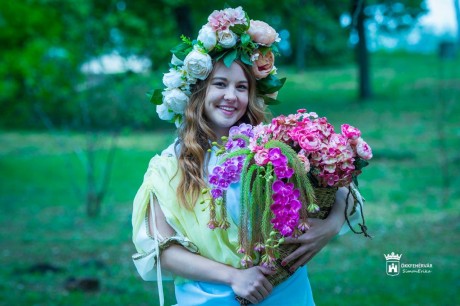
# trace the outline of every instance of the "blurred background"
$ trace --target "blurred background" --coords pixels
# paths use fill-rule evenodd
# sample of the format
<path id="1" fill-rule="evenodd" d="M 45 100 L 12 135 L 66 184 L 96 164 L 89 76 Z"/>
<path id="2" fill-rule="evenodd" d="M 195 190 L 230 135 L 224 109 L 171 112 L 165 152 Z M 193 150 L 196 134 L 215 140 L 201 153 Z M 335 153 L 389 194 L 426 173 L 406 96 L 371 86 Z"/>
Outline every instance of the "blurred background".
<path id="1" fill-rule="evenodd" d="M 179 43 L 180 34 L 194 38 L 214 9 L 223 9 L 225 1 L 202 1 L 139 0 L 133 1 L 105 0 L 5 0 L 0 5 L 0 305 L 157 305 L 156 283 L 141 281 L 130 258 L 135 251 L 131 241 L 131 215 L 132 201 L 151 157 L 158 153 L 176 138 L 174 126 L 157 118 L 154 105 L 149 103 L 146 93 L 153 88 L 161 88 L 162 73 L 167 72 L 171 48 Z M 275 60 L 279 75 L 288 79 L 278 98 L 284 103 L 272 108 L 273 115 L 292 113 L 302 107 L 328 118 L 338 131 L 343 122 L 361 129 L 363 138 L 373 147 L 374 157 L 361 176 L 360 189 L 366 200 L 366 223 L 373 238 L 369 239 L 350 233 L 335 239 L 308 264 L 316 305 L 459 305 L 458 290 L 460 283 L 459 262 L 460 152 L 460 0 L 345 0 L 226 1 L 232 8 L 241 5 L 252 19 L 264 20 L 276 29 L 282 39 L 280 46 L 281 56 Z M 387 276 L 384 253 L 402 254 L 401 263 L 432 264 L 430 270 Z M 172 282 L 166 281 L 167 305 L 174 303 Z"/>

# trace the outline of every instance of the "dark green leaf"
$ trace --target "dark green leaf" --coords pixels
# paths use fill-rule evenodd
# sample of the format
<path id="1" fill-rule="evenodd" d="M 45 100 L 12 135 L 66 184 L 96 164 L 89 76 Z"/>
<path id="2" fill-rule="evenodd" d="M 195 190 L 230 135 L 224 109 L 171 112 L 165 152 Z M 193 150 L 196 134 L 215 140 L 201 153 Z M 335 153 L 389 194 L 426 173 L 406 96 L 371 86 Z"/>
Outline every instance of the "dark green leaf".
<path id="1" fill-rule="evenodd" d="M 233 50 L 226 54 L 223 60 L 225 66 L 230 67 L 232 63 L 237 57 L 238 53 L 236 49 Z"/>
<path id="2" fill-rule="evenodd" d="M 283 86 L 286 80 L 286 78 L 279 79 L 275 76 L 274 75 L 270 75 L 265 78 L 257 81 L 257 88 L 259 93 L 262 94 L 270 94 L 280 90 Z"/>
<path id="3" fill-rule="evenodd" d="M 156 105 L 159 105 L 163 103 L 162 98 L 163 98 L 162 93 L 163 90 L 161 89 L 156 89 L 151 93 L 146 94 L 149 96 L 150 96 L 150 102 Z"/>
<path id="4" fill-rule="evenodd" d="M 369 165 L 369 162 L 359 157 L 357 157 L 354 162 L 355 168 L 356 170 L 360 170 L 365 167 Z"/>

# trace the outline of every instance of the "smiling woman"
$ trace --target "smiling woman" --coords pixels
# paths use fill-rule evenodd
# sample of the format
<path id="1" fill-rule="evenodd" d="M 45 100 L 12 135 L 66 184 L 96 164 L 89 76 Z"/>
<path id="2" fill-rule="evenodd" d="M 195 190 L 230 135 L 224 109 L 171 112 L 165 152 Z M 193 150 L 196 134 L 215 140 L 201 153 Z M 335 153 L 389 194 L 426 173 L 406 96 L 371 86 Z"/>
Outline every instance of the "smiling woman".
<path id="1" fill-rule="evenodd" d="M 275 76 L 274 56 L 277 52 L 278 33 L 265 22 L 250 21 L 246 13 L 240 8 L 212 12 L 195 41 L 184 38 L 182 44 L 173 49 L 170 71 L 164 75 L 163 82 L 166 88 L 153 91 L 151 100 L 156 104 L 160 118 L 174 122 L 179 129 L 177 140 L 159 155 L 152 158 L 133 205 L 133 241 L 138 252 L 133 258 L 139 273 L 146 280 L 158 280 L 161 306 L 163 302 L 161 282 L 162 268 L 174 274 L 176 298 L 179 305 L 237 305 L 248 302 L 263 305 L 314 305 L 305 263 L 324 246 L 338 231 L 344 222 L 343 209 L 339 208 L 327 218 L 327 222 L 318 222 L 304 239 L 313 243 L 299 242 L 303 247 L 291 260 L 298 269 L 292 268 L 292 276 L 274 287 L 267 278 L 273 271 L 256 260 L 250 264 L 239 247 L 238 228 L 242 226 L 248 213 L 240 206 L 241 186 L 237 181 L 227 190 L 225 200 L 220 211 L 212 210 L 210 215 L 230 215 L 217 224 L 210 223 L 208 210 L 203 206 L 208 175 L 219 162 L 217 141 L 228 135 L 232 126 L 243 124 L 254 126 L 266 121 L 265 103 L 273 102 L 277 92 L 285 83 Z"/>

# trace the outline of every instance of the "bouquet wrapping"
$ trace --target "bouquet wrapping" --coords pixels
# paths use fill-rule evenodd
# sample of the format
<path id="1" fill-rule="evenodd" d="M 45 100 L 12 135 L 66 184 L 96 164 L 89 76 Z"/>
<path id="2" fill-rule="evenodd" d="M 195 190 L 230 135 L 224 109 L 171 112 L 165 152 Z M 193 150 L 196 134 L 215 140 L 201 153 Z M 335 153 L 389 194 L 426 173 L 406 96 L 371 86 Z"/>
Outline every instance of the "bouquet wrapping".
<path id="1" fill-rule="evenodd" d="M 359 130 L 347 124 L 342 125 L 340 134 L 335 133 L 334 128 L 325 118 L 319 118 L 316 113 L 300 110 L 295 114 L 276 117 L 270 123 L 253 126 L 246 124 L 232 127 L 222 146 L 218 150 L 217 154 L 222 156 L 220 164 L 213 169 L 208 178 L 210 187 L 204 191 L 211 194 L 207 202 L 210 213 L 209 228 L 227 229 L 229 224 L 225 207 L 225 191 L 232 183 L 241 182 L 239 241 L 238 252 L 242 254 L 242 266 L 262 265 L 277 270 L 275 274 L 267 277 L 274 286 L 291 276 L 290 265 L 282 266 L 281 261 L 299 245 L 283 245 L 284 237 L 298 237 L 309 229 L 308 218 L 326 218 L 335 200 L 335 193 L 339 187 L 348 186 L 353 183 L 357 184 L 357 178 L 372 156 L 371 148 L 362 138 Z M 242 306 L 248 304 L 247 300 L 237 297 Z"/>

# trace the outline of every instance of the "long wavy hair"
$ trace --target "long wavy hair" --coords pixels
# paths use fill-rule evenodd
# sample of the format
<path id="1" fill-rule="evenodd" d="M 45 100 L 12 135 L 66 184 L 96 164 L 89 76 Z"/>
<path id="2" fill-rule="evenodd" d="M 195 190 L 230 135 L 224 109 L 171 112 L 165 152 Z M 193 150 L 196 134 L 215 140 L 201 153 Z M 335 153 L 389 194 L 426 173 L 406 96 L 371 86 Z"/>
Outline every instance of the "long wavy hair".
<path id="1" fill-rule="evenodd" d="M 205 179 L 207 174 L 206 159 L 206 153 L 211 147 L 211 142 L 217 140 L 209 121 L 205 114 L 205 100 L 209 85 L 213 77 L 215 71 L 216 63 L 214 63 L 214 69 L 210 75 L 206 80 L 197 82 L 194 87 L 188 104 L 184 113 L 184 122 L 179 132 L 180 153 L 178 159 L 178 167 L 181 177 L 177 191 L 178 200 L 181 205 L 188 209 L 193 209 L 203 188 L 207 186 Z M 236 124 L 247 123 L 253 125 L 266 121 L 267 115 L 264 103 L 257 102 L 256 80 L 250 68 L 241 62 L 236 61 L 242 68 L 248 81 L 248 104 L 246 112 Z"/>

